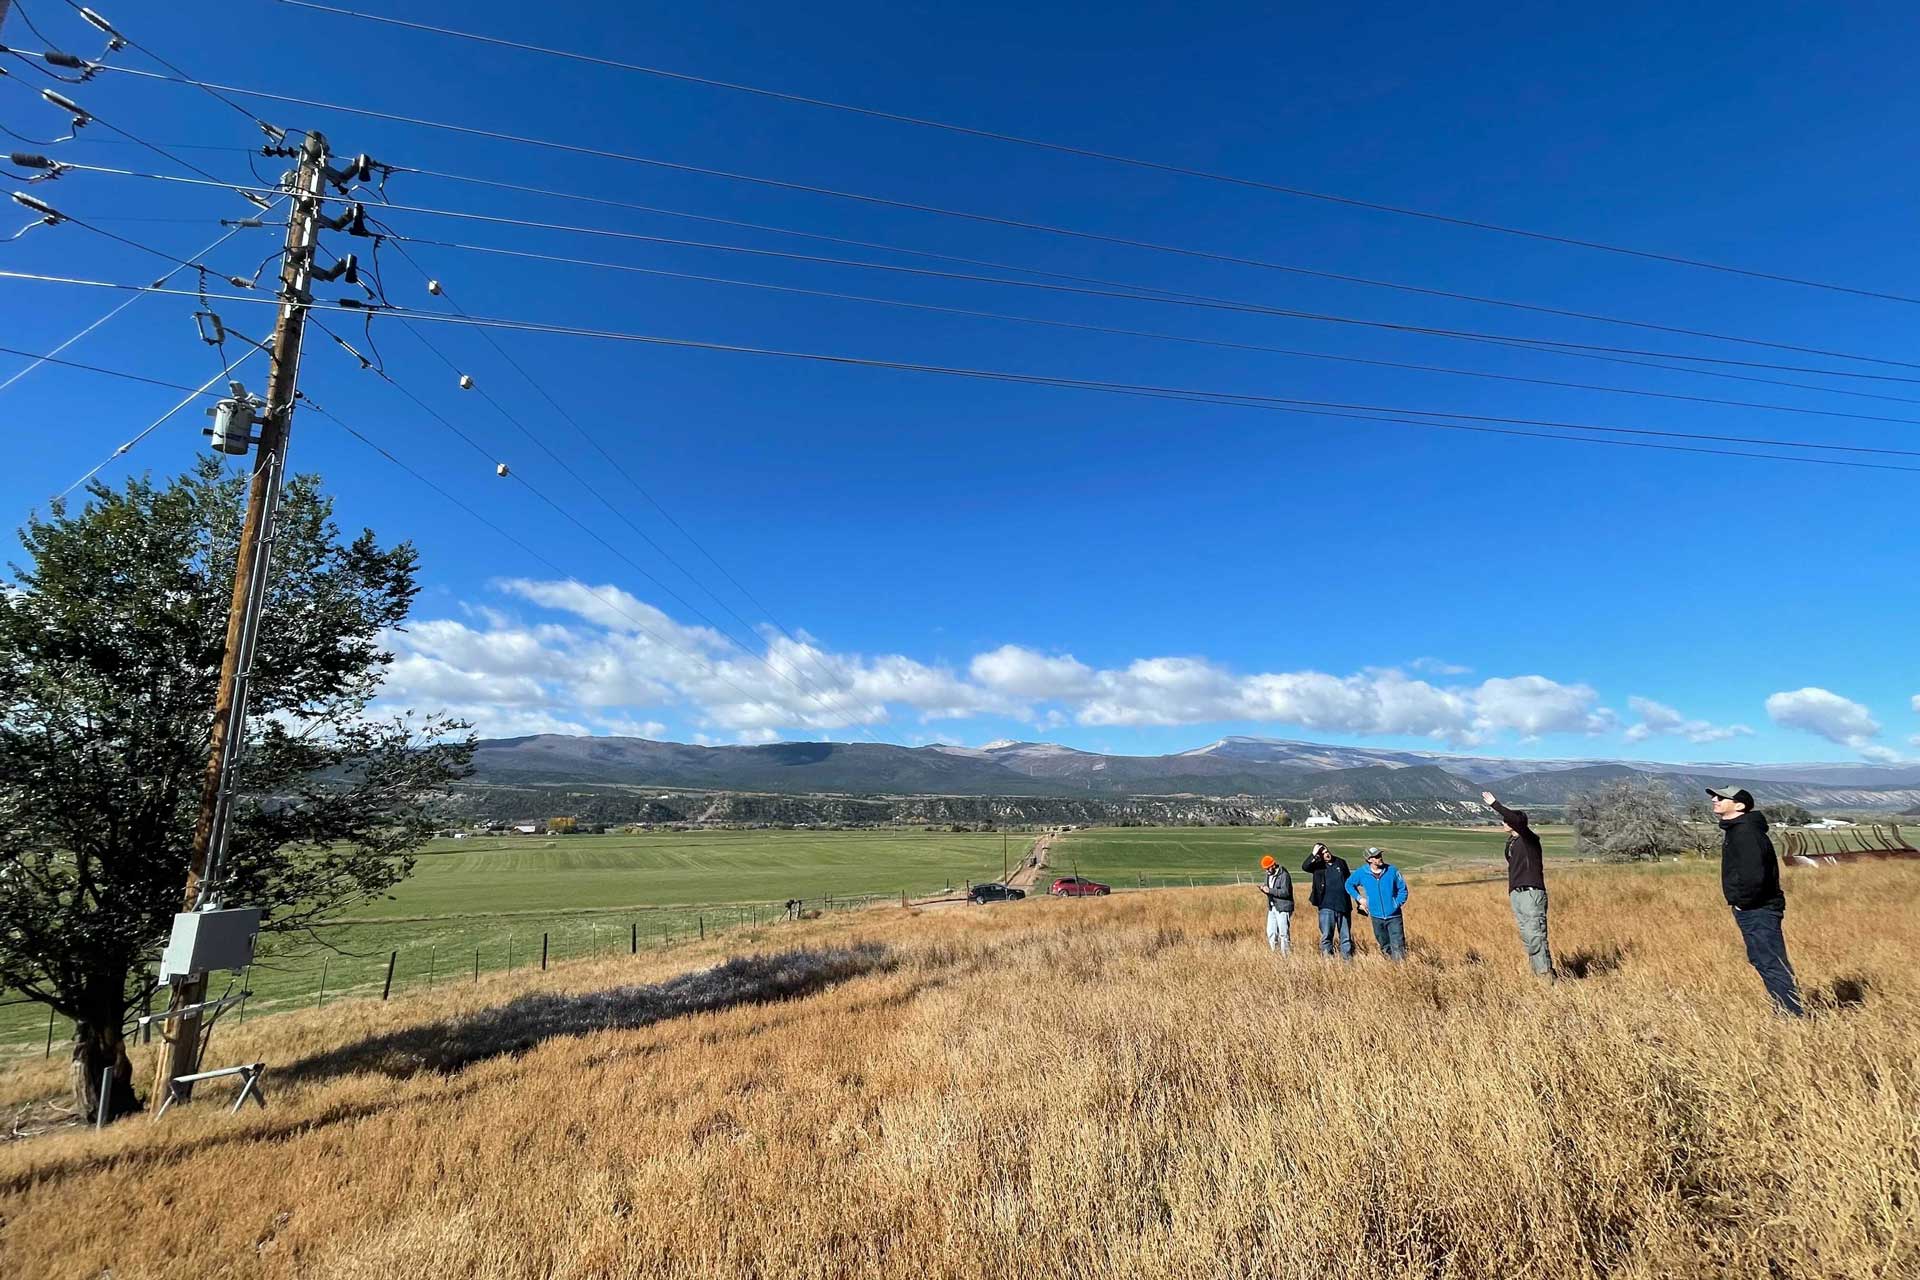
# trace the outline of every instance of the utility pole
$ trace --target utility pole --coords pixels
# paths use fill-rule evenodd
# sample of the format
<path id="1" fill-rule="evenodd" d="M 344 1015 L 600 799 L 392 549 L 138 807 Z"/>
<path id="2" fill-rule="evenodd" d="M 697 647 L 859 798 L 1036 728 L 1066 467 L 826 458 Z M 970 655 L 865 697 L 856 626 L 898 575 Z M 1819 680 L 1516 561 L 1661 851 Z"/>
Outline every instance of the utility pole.
<path id="1" fill-rule="evenodd" d="M 209 755 L 181 910 L 192 913 L 206 904 L 209 891 L 217 888 L 231 802 L 232 765 L 244 740 L 249 681 L 261 615 L 294 401 L 318 235 L 321 228 L 324 186 L 328 176 L 326 138 L 317 132 L 307 132 L 292 183 L 292 200 L 279 280 L 279 312 L 269 350 L 270 372 L 246 514 L 240 535 L 224 653 L 213 712 Z M 197 1072 L 201 1022 L 198 1011 L 167 1018 L 150 1103 L 156 1109 L 166 1103 L 173 1078 Z M 169 1011 L 204 1002 L 208 979 L 203 972 L 172 976 Z"/>

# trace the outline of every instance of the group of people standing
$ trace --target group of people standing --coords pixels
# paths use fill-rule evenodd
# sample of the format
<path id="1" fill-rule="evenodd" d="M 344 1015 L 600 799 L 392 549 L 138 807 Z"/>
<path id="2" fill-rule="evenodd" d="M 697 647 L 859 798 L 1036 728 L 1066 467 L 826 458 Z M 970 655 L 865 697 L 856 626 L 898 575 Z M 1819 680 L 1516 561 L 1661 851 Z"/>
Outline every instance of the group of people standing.
<path id="1" fill-rule="evenodd" d="M 1777 1008 L 1792 1017 L 1805 1014 L 1781 932 L 1785 903 L 1767 821 L 1746 789 L 1708 788 L 1723 833 L 1722 864 L 1723 893 L 1742 935 L 1749 960 Z M 1351 914 L 1356 910 L 1370 919 L 1380 953 L 1392 961 L 1406 959 L 1403 909 L 1410 895 L 1406 880 L 1378 846 L 1367 848 L 1363 867 L 1355 872 L 1325 844 L 1316 843 L 1300 868 L 1311 876 L 1310 904 L 1317 909 L 1321 954 L 1352 959 Z M 1533 974 L 1550 984 L 1557 980 L 1550 947 L 1542 845 L 1525 811 L 1507 807 L 1488 791 L 1481 798 L 1505 824 L 1508 897 L 1519 936 Z M 1289 955 L 1294 892 L 1291 874 L 1274 856 L 1261 857 L 1270 949 Z"/>
<path id="2" fill-rule="evenodd" d="M 1316 843 L 1301 868 L 1313 877 L 1309 903 L 1317 909 L 1321 952 L 1331 957 L 1337 948 L 1343 958 L 1352 958 L 1351 915 L 1356 908 L 1371 919 L 1376 942 L 1383 954 L 1394 960 L 1404 960 L 1406 952 L 1402 910 L 1410 894 L 1409 888 L 1399 869 L 1387 862 L 1384 850 L 1369 846 L 1363 867 L 1355 872 L 1325 845 Z M 1290 922 L 1294 907 L 1291 874 L 1270 854 L 1261 858 L 1264 891 L 1268 899 L 1268 938 L 1270 947 L 1284 954 L 1290 954 Z"/>

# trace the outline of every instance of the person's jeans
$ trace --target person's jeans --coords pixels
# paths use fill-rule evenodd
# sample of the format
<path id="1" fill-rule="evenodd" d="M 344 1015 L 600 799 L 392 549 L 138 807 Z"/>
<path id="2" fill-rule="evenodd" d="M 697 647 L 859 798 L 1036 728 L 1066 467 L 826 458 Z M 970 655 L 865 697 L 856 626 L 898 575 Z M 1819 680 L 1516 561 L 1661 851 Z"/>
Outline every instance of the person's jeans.
<path id="1" fill-rule="evenodd" d="M 1323 908 L 1319 912 L 1320 947 L 1323 955 L 1331 956 L 1335 954 L 1335 939 L 1337 933 L 1340 956 L 1351 960 L 1353 953 L 1350 916 L 1346 913 Z"/>
<path id="2" fill-rule="evenodd" d="M 1290 929 L 1291 913 L 1270 908 L 1268 915 L 1267 928 L 1267 938 L 1270 948 L 1276 950 L 1283 955 L 1290 954 Z"/>
<path id="3" fill-rule="evenodd" d="M 1371 918 L 1373 934 L 1382 954 L 1394 961 L 1404 960 L 1406 955 L 1403 920 L 1398 914 L 1384 919 Z"/>
<path id="4" fill-rule="evenodd" d="M 1794 973 L 1789 961 L 1782 931 L 1783 909 L 1775 907 L 1733 908 L 1733 915 L 1742 935 L 1749 961 L 1761 978 L 1767 992 L 1781 1013 L 1796 1017 L 1805 1016 Z"/>
<path id="5" fill-rule="evenodd" d="M 1510 904 L 1528 960 L 1534 974 L 1552 983 L 1555 979 L 1550 950 L 1548 924 L 1548 895 L 1544 889 L 1524 888 L 1509 891 Z"/>

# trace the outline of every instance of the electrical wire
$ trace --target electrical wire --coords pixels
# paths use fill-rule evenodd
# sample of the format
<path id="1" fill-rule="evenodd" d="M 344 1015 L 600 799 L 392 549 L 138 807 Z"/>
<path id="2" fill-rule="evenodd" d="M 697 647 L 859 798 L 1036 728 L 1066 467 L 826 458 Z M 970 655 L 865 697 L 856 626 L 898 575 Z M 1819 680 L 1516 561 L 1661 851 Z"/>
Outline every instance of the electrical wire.
<path id="1" fill-rule="evenodd" d="M 479 329 L 479 333 L 501 358 L 544 398 L 584 441 L 690 543 L 795 646 L 797 652 L 813 655 L 813 648 L 805 644 L 763 605 L 688 531 L 601 444 L 597 437 L 574 420 L 551 394 L 519 364 L 489 330 Z M 670 565 L 698 587 L 749 634 L 755 629 L 725 599 L 706 585 L 617 506 L 609 501 L 568 466 L 532 432 L 495 400 L 483 384 L 475 384 L 481 393 L 497 411 L 537 445 Z M 438 283 L 406 249 L 404 245 L 390 236 L 375 239 L 376 248 L 382 238 L 393 240 L 402 259 L 430 286 Z M 437 293 L 456 313 L 464 317 L 470 314 L 442 286 Z M 459 368 L 422 335 L 414 331 L 445 364 L 457 373 Z M 675 593 L 674 597 L 718 631 L 724 630 Z M 820 696 L 808 680 L 806 691 L 818 701 Z M 872 734 L 861 725 L 861 731 L 871 738 Z"/>
<path id="2" fill-rule="evenodd" d="M 859 368 L 872 368 L 1025 385 L 1042 385 L 1110 394 L 1182 399 L 1317 414 L 1331 408 L 1464 419 L 1471 422 L 1524 424 L 1587 431 L 1658 435 L 1866 454 L 1904 454 L 1908 451 L 1865 446 L 1712 436 L 1442 411 L 1348 404 L 1253 394 L 980 369 L 867 357 L 763 347 L 505 318 L 448 315 L 394 307 L 388 313 L 434 323 L 586 338 L 669 348 L 757 356 Z M 1647 444 L 1545 434 L 1548 439 L 1636 447 L 1894 471 L 1920 471 L 1916 468 L 1874 463 Z M 199 296 L 182 291 L 0 269 L 0 278 L 89 287 Z M 1491 426 L 1481 428 L 1409 418 L 1380 418 L 1410 425 L 1517 435 L 1541 434 Z M 216 300 L 278 306 L 277 299 L 217 294 Z M 315 302 L 308 310 L 364 313 L 365 307 Z M 1920 420 L 1887 419 L 1920 426 Z"/>
<path id="3" fill-rule="evenodd" d="M 42 354 L 7 346 L 0 346 L 0 353 L 29 359 L 38 364 L 51 364 L 172 390 L 211 395 L 215 393 L 191 387 L 183 384 L 90 364 L 58 358 L 50 354 Z"/>
<path id="4" fill-rule="evenodd" d="M 645 621 L 564 569 L 551 559 L 499 527 L 373 441 L 303 395 L 301 400 L 428 487 L 559 576 L 573 582 L 611 611 L 627 619 L 637 631 L 665 649 L 693 657 L 705 666 L 705 674 L 726 685 L 750 703 L 764 703 L 766 695 L 752 693 L 734 681 L 711 661 L 692 653 L 686 644 L 677 644 L 662 636 Z M 515 472 L 510 472 L 525 489 L 565 516 L 565 508 Z M 400 384 L 388 378 L 388 382 L 436 419 L 445 423 L 444 418 Z M 778 676 L 780 670 L 748 650 L 742 651 Z M 452 428 L 459 437 L 475 448 L 480 448 L 463 432 Z"/>
<path id="5" fill-rule="evenodd" d="M 54 358 L 110 321 L 140 300 L 142 294 L 137 292 L 53 348 L 47 356 L 35 358 L 33 362 L 0 382 L 0 393 L 45 363 L 54 362 Z M 236 225 L 192 256 L 196 258 L 204 258 L 249 227 Z M 160 277 L 157 284 L 163 285 L 183 268 L 177 268 Z"/>
<path id="6" fill-rule="evenodd" d="M 1888 301 L 1920 305 L 1920 298 L 1729 265 L 1700 259 L 1522 228 L 1488 221 L 1335 194 L 1165 162 L 984 129 L 618 60 L 339 7 L 310 0 L 279 0 L 291 6 L 594 65 L 999 142 L 1343 206 L 1744 277 Z"/>
<path id="7" fill-rule="evenodd" d="M 1541 337 L 1382 321 L 1347 315 L 1266 306 L 1250 301 L 1164 289 L 1157 286 L 1047 271 L 1027 266 L 940 254 L 893 245 L 834 237 L 774 226 L 635 205 L 624 206 L 644 211 L 777 233 L 827 240 L 885 252 L 910 254 L 1102 288 L 1069 288 L 1016 280 L 704 241 L 650 235 L 605 228 L 381 201 L 386 210 L 565 233 L 589 235 L 942 278 L 1181 305 L 1191 305 L 1476 342 L 1537 348 L 1589 359 L 1614 354 L 1819 374 L 1834 377 L 1873 378 L 1886 375 L 1735 359 L 1691 353 L 1612 346 Z M 1920 370 L 1920 363 L 1704 330 L 1685 329 L 1626 319 L 1607 321 L 1709 340 L 1836 359 Z M 150 180 L 234 189 L 230 184 L 75 163 L 72 169 Z M 549 190 L 525 188 L 532 194 L 562 195 Z M 404 169 L 395 172 L 434 174 L 438 171 Z M 321 197 L 339 203 L 343 197 Z"/>
<path id="8" fill-rule="evenodd" d="M 284 133 L 261 119 L 241 105 L 210 87 L 204 89 L 213 98 L 237 112 L 278 141 L 284 138 Z M 187 72 L 149 47 L 119 31 L 108 28 L 108 34 L 139 51 L 176 74 L 185 77 Z M 62 0 L 72 9 L 91 25 L 95 25 L 85 9 L 74 0 Z"/>
<path id="9" fill-rule="evenodd" d="M 1250 343 L 1111 326 L 786 285 L 763 281 L 700 274 L 467 243 L 391 234 L 387 237 L 393 244 L 423 244 L 461 251 L 695 282 L 726 285 L 780 293 L 918 310 L 927 312 L 1292 357 L 1633 396 L 1739 407 L 1799 411 L 1799 407 L 1770 405 L 1676 392 L 1588 383 Z M 1920 399 L 1743 375 L 1726 375 L 1742 381 L 1907 404 L 1920 404 Z M 1652 364 L 1645 366 L 1689 374 L 1708 374 L 1712 372 Z"/>
<path id="10" fill-rule="evenodd" d="M 520 482 L 558 514 L 631 568 L 744 654 L 801 693 L 813 698 L 830 715 L 835 713 L 816 690 L 793 679 L 718 622 L 599 533 L 568 508 L 548 497 L 517 471 L 509 469 L 508 476 Z M 657 551 L 667 554 L 561 457 L 489 396 L 492 406 L 570 478 L 626 523 Z M 387 372 L 361 359 L 362 368 L 374 373 L 484 457 L 490 456 L 474 439 Z M 437 357 L 458 375 L 460 369 L 438 346 L 404 321 L 401 322 Z M 359 355 L 325 324 L 310 316 L 309 320 L 351 354 Z M 750 624 L 734 616 L 751 631 Z"/>
<path id="11" fill-rule="evenodd" d="M 243 277 L 226 275 L 200 261 L 186 259 L 108 230 L 76 216 L 62 212 L 60 216 L 61 220 L 111 240 L 174 263 L 177 268 L 192 270 L 204 274 L 211 274 L 238 288 L 253 288 L 254 284 Z"/>
<path id="12" fill-rule="evenodd" d="M 104 459 L 60 492 L 49 499 L 50 503 L 62 501 L 76 489 L 82 486 L 115 460 L 130 451 L 155 431 L 199 398 L 207 394 L 210 388 L 227 377 L 240 365 L 258 352 L 251 348 L 196 389 L 191 389 L 184 398 L 117 448 Z"/>
<path id="13" fill-rule="evenodd" d="M 867 204 L 1246 267 L 1250 267 L 1423 296 L 1512 309 L 1587 322 L 1611 324 L 1685 336 L 1713 338 L 1713 333 L 1683 327 L 1357 276 L 1064 227 L 675 162 L 607 149 L 475 127 L 231 86 L 218 86 L 230 92 L 512 143 L 555 150 Z M 181 82 L 174 78 L 123 67 L 111 67 L 116 71 L 169 82 Z"/>

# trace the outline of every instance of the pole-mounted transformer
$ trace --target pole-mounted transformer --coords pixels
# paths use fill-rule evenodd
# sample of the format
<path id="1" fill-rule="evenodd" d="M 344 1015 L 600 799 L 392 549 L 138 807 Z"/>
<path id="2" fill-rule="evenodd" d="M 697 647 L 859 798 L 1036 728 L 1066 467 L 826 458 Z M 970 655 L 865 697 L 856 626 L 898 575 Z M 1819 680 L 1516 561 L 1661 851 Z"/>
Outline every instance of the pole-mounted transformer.
<path id="1" fill-rule="evenodd" d="M 261 402 L 247 392 L 239 381 L 230 382 L 231 394 L 206 411 L 213 420 L 213 426 L 203 429 L 203 434 L 210 437 L 210 448 L 214 451 L 230 455 L 245 455 L 259 439 L 251 429 L 260 422 Z"/>

